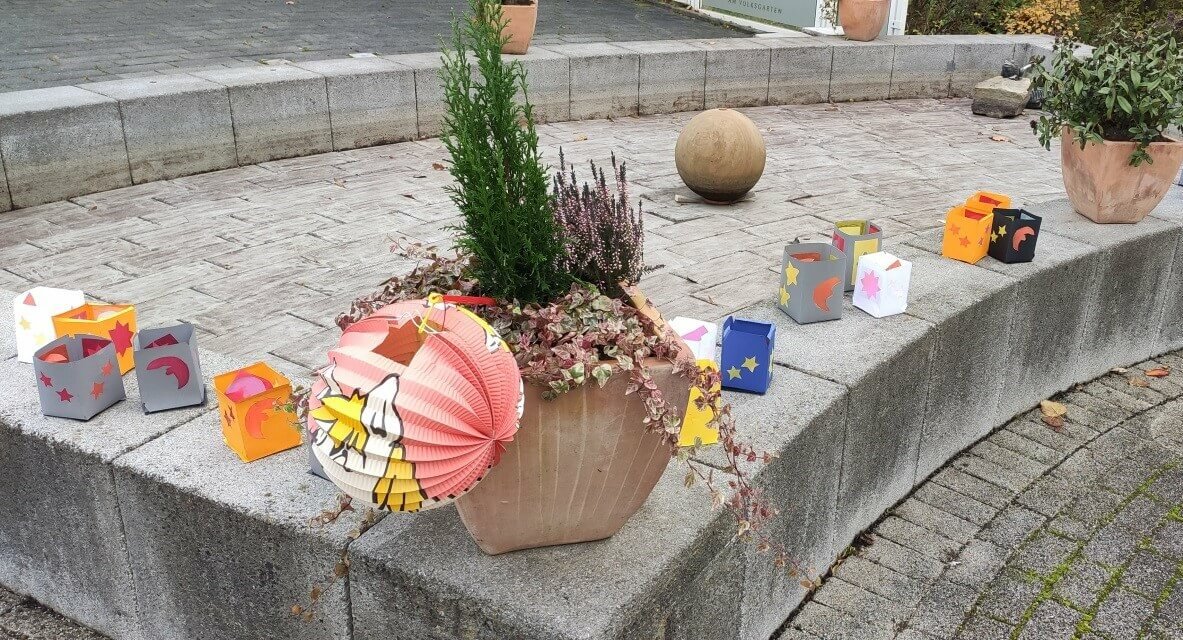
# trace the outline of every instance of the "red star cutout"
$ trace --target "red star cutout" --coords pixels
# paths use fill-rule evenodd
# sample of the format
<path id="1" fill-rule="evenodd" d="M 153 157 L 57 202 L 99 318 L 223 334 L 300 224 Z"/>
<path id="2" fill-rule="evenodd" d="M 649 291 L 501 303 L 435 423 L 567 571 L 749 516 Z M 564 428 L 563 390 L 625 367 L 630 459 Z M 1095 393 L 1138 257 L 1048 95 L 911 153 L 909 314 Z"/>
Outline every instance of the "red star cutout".
<path id="1" fill-rule="evenodd" d="M 967 236 L 963 236 L 960 238 L 960 242 L 963 247 L 968 247 L 970 243 L 970 241 Z"/>
<path id="2" fill-rule="evenodd" d="M 109 334 L 116 348 L 118 354 L 122 355 L 127 349 L 131 347 L 133 334 L 128 324 L 116 322 L 115 328 L 110 331 Z"/>
<path id="3" fill-rule="evenodd" d="M 73 397 L 65 387 L 61 391 L 57 392 L 61 401 L 64 402 L 70 402 L 74 396 Z"/>
<path id="4" fill-rule="evenodd" d="M 99 399 L 99 398 L 103 393 L 104 382 L 95 382 L 92 387 L 92 391 L 90 393 L 95 400 Z"/>
<path id="5" fill-rule="evenodd" d="M 101 371 L 103 376 L 109 376 L 112 372 L 114 368 L 114 362 L 108 362 L 102 366 Z"/>
<path id="6" fill-rule="evenodd" d="M 39 378 L 42 384 L 46 387 L 52 387 L 52 379 L 47 376 L 46 374 L 42 373 Z"/>
<path id="7" fill-rule="evenodd" d="M 961 232 L 958 226 L 952 223 L 949 227 L 950 232 L 955 235 L 957 235 Z"/>

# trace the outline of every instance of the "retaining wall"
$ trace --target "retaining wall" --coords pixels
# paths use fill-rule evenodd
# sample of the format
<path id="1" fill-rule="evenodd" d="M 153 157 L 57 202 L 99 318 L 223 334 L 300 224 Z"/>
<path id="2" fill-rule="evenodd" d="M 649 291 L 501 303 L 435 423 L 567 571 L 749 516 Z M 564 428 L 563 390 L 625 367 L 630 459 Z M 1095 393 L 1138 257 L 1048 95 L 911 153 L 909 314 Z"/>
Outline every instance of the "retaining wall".
<path id="1" fill-rule="evenodd" d="M 438 53 L 345 59 L 203 71 L 0 94 L 0 212 L 130 185 L 277 159 L 438 136 L 442 111 Z M 700 110 L 707 108 L 911 98 L 966 96 L 979 80 L 998 74 L 1003 61 L 1050 53 L 1050 36 L 894 36 L 863 44 L 836 38 L 762 38 L 581 44 L 534 48 L 520 59 L 527 68 L 537 119 L 544 122 Z"/>
<path id="2" fill-rule="evenodd" d="M 801 585 L 743 542 L 734 541 L 728 516 L 710 511 L 704 494 L 681 487 L 684 470 L 672 464 L 645 505 L 614 538 L 592 543 L 486 556 L 470 540 L 451 506 L 419 514 L 389 514 L 359 537 L 362 513 L 349 511 L 327 526 L 309 522 L 334 504 L 334 488 L 306 474 L 306 454 L 298 449 L 245 465 L 222 443 L 212 407 L 142 416 L 134 402 L 124 402 L 85 424 L 39 416 L 29 366 L 16 362 L 8 332 L 0 332 L 0 379 L 11 381 L 9 400 L 0 406 L 0 465 L 7 485 L 0 495 L 0 582 L 117 638 L 263 639 L 267 638 L 568 639 L 767 639 L 805 595 Z M 783 509 L 772 530 L 805 564 L 822 573 L 856 534 L 959 451 L 1043 398 L 1118 367 L 1183 347 L 1183 188 L 1175 188 L 1153 215 L 1137 225 L 1094 225 L 1061 202 L 1033 207 L 1044 219 L 1035 263 L 1006 265 L 987 258 L 973 266 L 940 258 L 938 230 L 903 237 L 886 248 L 915 263 L 908 313 L 880 320 L 848 306 L 841 321 L 798 326 L 768 302 L 741 311 L 740 316 L 773 321 L 779 326 L 772 388 L 766 396 L 728 394 L 744 438 L 781 456 L 759 472 L 756 480 Z M 293 605 L 309 608 L 311 588 L 322 587 L 310 622 L 290 613 Z M 206 373 L 244 364 L 202 353 Z M 348 576 L 329 580 L 348 551 Z M 0 305 L 0 326 L 8 326 L 7 307 Z"/>

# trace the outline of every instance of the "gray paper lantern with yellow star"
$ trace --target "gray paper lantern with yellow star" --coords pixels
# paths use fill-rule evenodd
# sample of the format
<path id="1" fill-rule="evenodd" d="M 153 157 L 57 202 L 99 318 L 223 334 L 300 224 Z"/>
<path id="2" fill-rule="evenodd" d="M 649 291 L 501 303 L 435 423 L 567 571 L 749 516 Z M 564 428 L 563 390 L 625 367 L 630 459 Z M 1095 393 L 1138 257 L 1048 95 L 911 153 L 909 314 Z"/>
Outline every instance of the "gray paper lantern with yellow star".
<path id="1" fill-rule="evenodd" d="M 800 243 L 787 245 L 784 249 L 777 300 L 778 307 L 798 323 L 804 324 L 841 318 L 843 306 L 844 279 L 847 269 L 847 259 L 844 253 L 836 247 L 827 243 Z"/>

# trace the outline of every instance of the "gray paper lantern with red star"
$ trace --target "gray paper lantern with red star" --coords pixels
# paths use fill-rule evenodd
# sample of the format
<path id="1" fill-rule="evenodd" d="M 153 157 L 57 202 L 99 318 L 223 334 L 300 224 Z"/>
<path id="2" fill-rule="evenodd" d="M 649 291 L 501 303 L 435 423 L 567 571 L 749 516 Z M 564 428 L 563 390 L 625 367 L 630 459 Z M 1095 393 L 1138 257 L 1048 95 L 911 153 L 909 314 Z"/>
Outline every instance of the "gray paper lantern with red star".
<path id="1" fill-rule="evenodd" d="M 83 334 L 57 338 L 36 351 L 33 358 L 33 369 L 43 415 L 83 420 L 88 420 L 126 397 L 114 344 L 109 338 Z"/>

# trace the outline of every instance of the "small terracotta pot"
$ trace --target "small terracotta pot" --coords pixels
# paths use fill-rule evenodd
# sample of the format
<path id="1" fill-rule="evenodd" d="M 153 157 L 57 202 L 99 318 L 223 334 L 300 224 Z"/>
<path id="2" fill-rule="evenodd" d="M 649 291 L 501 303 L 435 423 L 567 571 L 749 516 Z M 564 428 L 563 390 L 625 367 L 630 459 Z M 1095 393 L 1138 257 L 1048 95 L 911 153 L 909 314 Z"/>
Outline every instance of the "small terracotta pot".
<path id="1" fill-rule="evenodd" d="M 492 555 L 515 550 L 596 540 L 613 536 L 643 504 L 670 461 L 672 451 L 661 436 L 648 430 L 642 422 L 647 412 L 639 394 L 624 395 L 629 376 L 618 371 L 602 389 L 592 382 L 550 400 L 542 399 L 543 388 L 527 384 L 524 416 L 520 427 L 501 460 L 474 489 L 455 501 L 462 521 L 482 551 Z M 675 374 L 670 362 L 656 359 L 645 362 L 665 398 L 678 408 L 688 404 L 690 381 Z"/>
<path id="2" fill-rule="evenodd" d="M 890 0 L 839 0 L 838 18 L 847 39 L 858 41 L 872 41 L 878 37 L 887 21 L 890 9 Z"/>
<path id="3" fill-rule="evenodd" d="M 1068 197 L 1075 210 L 1096 223 L 1135 223 L 1140 221 L 1160 203 L 1174 182 L 1183 164 L 1183 142 L 1175 140 L 1152 143 L 1147 150 L 1154 162 L 1135 167 L 1129 165 L 1129 159 L 1137 143 L 1106 141 L 1099 143 L 1088 143 L 1083 151 L 1075 140 L 1070 129 L 1064 127 L 1061 148 L 1063 180 Z"/>
<path id="4" fill-rule="evenodd" d="M 502 14 L 507 23 L 504 33 L 509 36 L 509 41 L 502 47 L 502 53 L 519 55 L 526 53 L 532 40 L 536 26 L 538 7 L 538 2 L 536 0 L 529 5 L 502 5 Z"/>

